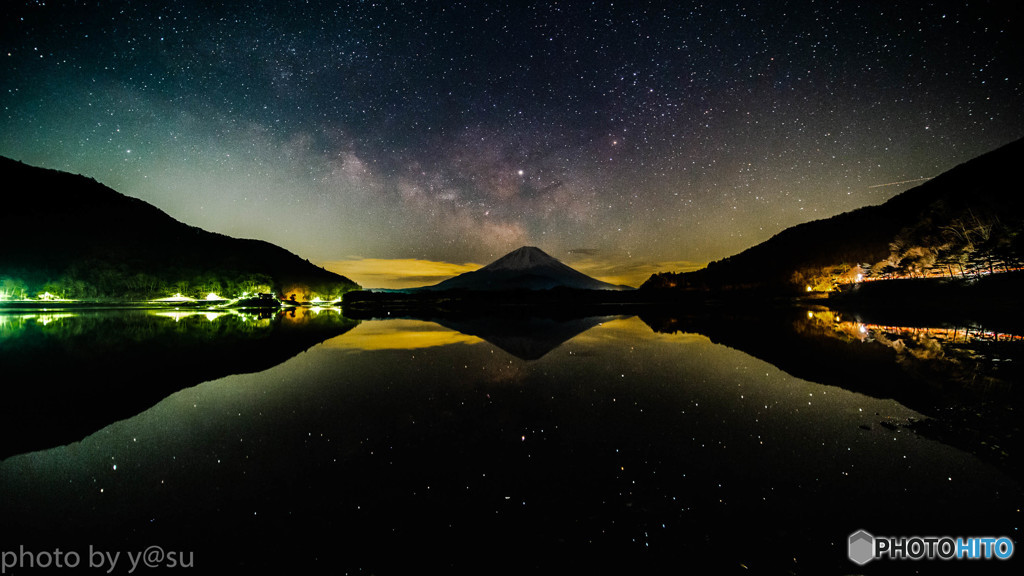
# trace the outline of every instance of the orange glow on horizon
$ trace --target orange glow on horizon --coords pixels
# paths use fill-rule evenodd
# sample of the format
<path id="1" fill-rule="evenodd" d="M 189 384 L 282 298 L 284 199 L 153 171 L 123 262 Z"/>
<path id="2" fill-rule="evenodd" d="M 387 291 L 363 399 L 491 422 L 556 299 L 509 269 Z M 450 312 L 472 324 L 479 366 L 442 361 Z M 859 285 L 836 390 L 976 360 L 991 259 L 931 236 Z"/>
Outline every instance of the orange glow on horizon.
<path id="1" fill-rule="evenodd" d="M 401 289 L 433 285 L 460 274 L 479 269 L 481 265 L 473 263 L 465 263 L 461 264 L 410 258 L 403 259 L 357 258 L 358 259 L 327 261 L 323 266 L 330 271 L 346 276 L 365 288 Z"/>
<path id="2" fill-rule="evenodd" d="M 348 260 L 335 260 L 324 262 L 323 266 L 330 271 L 346 276 L 364 288 L 403 289 L 434 285 L 449 278 L 481 268 L 482 264 L 470 263 L 457 263 L 416 259 L 353 258 Z M 619 262 L 593 258 L 570 258 L 562 260 L 567 265 L 594 278 L 611 284 L 639 287 L 653 274 L 663 272 L 689 272 L 704 268 L 707 263 L 690 261 L 636 262 L 631 261 Z"/>
<path id="3" fill-rule="evenodd" d="M 408 350 L 444 346 L 454 344 L 471 344 L 483 342 L 480 338 L 464 334 L 441 326 L 432 322 L 402 319 L 376 320 L 362 323 L 351 330 L 324 343 L 325 347 L 337 349 L 370 351 L 377 350 Z"/>
<path id="4" fill-rule="evenodd" d="M 586 259 L 572 259 L 564 262 L 568 265 L 581 272 L 604 282 L 616 285 L 623 285 L 636 288 L 640 286 L 654 274 L 666 272 L 682 273 L 695 271 L 706 267 L 707 262 L 682 261 L 667 261 L 655 262 L 651 261 L 633 262 L 628 260 L 624 262 L 614 262 L 588 258 Z"/>

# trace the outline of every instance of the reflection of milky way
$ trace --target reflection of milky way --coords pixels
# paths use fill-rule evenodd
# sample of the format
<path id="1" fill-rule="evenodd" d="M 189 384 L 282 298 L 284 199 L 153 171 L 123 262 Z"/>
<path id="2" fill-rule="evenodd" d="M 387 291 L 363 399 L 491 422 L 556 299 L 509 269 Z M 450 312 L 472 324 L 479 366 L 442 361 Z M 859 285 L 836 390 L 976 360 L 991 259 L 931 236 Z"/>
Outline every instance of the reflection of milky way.
<path id="1" fill-rule="evenodd" d="M 793 224 L 882 201 L 922 180 L 1023 135 L 1024 93 L 1018 28 L 1012 7 L 788 2 L 690 4 L 475 2 L 461 4 L 411 1 L 349 4 L 235 3 L 216 7 L 203 2 L 84 6 L 43 3 L 7 6 L 1 16 L 0 153 L 29 163 L 87 174 L 127 194 L 148 200 L 187 223 L 236 236 L 263 238 L 318 262 L 366 258 L 485 263 L 522 244 L 534 244 L 563 259 L 582 246 L 589 265 L 620 278 L 678 261 L 701 263 L 737 252 Z"/>

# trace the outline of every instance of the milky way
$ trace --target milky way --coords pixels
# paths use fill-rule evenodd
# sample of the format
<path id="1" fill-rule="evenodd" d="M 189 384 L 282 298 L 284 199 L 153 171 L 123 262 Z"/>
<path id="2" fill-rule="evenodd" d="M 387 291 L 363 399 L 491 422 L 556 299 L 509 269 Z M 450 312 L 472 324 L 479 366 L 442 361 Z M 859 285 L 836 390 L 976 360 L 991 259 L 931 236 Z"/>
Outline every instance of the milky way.
<path id="1" fill-rule="evenodd" d="M 125 194 L 145 199 L 186 223 L 235 236 L 263 238 L 344 273 L 346 262 L 485 263 L 521 245 L 534 245 L 601 278 L 633 282 L 654 270 L 686 268 L 736 253 L 794 224 L 880 202 L 964 161 L 1024 135 L 1024 83 L 1020 25 L 1013 3 L 827 2 L 345 2 L 44 2 L 4 3 L 0 33 L 0 154 L 33 164 L 89 175 Z"/>

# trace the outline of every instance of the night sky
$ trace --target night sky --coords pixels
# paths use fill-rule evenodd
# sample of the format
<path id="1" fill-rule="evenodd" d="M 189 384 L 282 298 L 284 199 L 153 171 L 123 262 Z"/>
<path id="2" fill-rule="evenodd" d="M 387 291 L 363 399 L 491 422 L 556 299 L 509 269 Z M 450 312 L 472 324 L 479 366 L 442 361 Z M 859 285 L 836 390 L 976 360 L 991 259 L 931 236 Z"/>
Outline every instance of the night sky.
<path id="1" fill-rule="evenodd" d="M 268 240 L 370 287 L 425 284 L 482 265 L 522 245 L 535 245 L 594 277 L 637 285 L 652 272 L 689 269 L 743 250 L 792 225 L 881 202 L 966 160 L 1024 136 L 1024 37 L 1015 2 L 417 2 L 177 2 L 5 2 L 0 10 L 0 154 L 32 164 L 84 174 L 130 196 L 146 200 L 188 224 L 228 235 Z"/>

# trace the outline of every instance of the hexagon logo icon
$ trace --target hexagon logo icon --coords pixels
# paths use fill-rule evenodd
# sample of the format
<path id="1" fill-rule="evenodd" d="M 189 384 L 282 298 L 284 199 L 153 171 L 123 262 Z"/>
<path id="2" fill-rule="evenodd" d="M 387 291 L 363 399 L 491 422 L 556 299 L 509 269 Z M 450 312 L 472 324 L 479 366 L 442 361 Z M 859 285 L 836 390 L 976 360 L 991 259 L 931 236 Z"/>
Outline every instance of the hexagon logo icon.
<path id="1" fill-rule="evenodd" d="M 863 530 L 859 530 L 849 536 L 848 545 L 848 556 L 850 560 L 859 565 L 863 565 L 873 559 L 873 547 L 874 537 L 869 533 Z"/>

